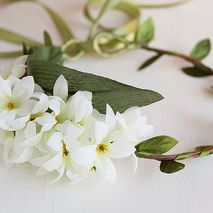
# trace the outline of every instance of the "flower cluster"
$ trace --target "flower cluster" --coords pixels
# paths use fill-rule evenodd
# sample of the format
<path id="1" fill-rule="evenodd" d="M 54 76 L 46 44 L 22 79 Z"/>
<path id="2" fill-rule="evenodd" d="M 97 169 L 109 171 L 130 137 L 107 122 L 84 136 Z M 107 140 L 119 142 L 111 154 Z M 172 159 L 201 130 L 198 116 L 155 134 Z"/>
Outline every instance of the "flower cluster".
<path id="1" fill-rule="evenodd" d="M 55 83 L 52 96 L 46 95 L 42 89 L 34 81 L 32 76 L 21 77 L 25 74 L 25 65 L 26 57 L 21 57 L 11 66 L 0 70 L 0 133 L 1 143 L 3 150 L 2 158 L 5 165 L 9 166 L 26 163 L 29 163 L 38 168 L 36 174 L 40 175 L 52 172 L 56 173 L 57 177 L 53 182 L 58 181 L 61 177 L 66 177 L 71 184 L 87 178 L 91 173 L 96 174 L 108 182 L 113 183 L 116 178 L 116 170 L 112 160 L 132 156 L 134 156 L 135 149 L 135 145 L 151 136 L 153 132 L 153 127 L 147 124 L 146 117 L 142 116 L 140 107 L 134 107 L 129 109 L 122 114 L 118 112 L 115 114 L 109 105 L 106 106 L 106 114 L 101 114 L 92 107 L 92 93 L 87 91 L 79 91 L 70 97 L 68 97 L 68 84 L 63 75 L 59 76 Z"/>

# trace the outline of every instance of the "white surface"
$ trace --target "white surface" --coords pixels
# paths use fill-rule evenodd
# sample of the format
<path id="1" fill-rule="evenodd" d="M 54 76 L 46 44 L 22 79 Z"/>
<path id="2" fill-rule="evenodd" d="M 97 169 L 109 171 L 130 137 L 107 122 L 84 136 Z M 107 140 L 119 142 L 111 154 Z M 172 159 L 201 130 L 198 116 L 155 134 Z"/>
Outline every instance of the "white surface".
<path id="1" fill-rule="evenodd" d="M 99 184 L 92 180 L 73 186 L 66 186 L 61 183 L 53 185 L 48 184 L 49 177 L 35 177 L 31 168 L 16 168 L 0 171 L 0 213 L 32 213 L 36 212 L 43 213 L 80 213 L 84 212 L 101 213 L 109 212 L 118 213 L 140 212 L 147 213 L 196 213 L 201 212 L 212 213 L 213 163 L 213 156 L 203 159 L 189 160 L 185 162 L 186 166 L 185 170 L 173 175 L 167 175 L 160 173 L 157 162 L 146 160 L 139 160 L 139 168 L 135 176 L 131 176 L 131 162 L 127 160 L 117 161 L 118 177 L 116 184 L 112 185 Z M 104 59 L 94 56 L 88 56 L 79 61 L 67 64 L 70 67 L 77 68 L 81 70 L 105 76 L 139 87 L 152 89 L 158 91 L 164 96 L 165 100 L 144 108 L 144 112 L 148 117 L 149 122 L 156 127 L 156 134 L 168 134 L 175 137 L 181 142 L 173 151 L 180 152 L 189 150 L 195 146 L 212 143 L 213 110 L 213 94 L 210 88 L 213 82 L 211 78 L 198 79 L 192 78 L 181 73 L 179 68 L 188 64 L 180 60 L 166 57 L 143 72 L 136 72 L 137 66 L 151 54 L 138 50 L 108 59 Z M 193 45 L 199 40 L 206 37 L 213 37 L 212 14 L 213 4 L 212 0 L 197 0 L 178 8 L 144 11 L 144 16 L 153 15 L 157 28 L 156 38 L 152 45 L 158 47 L 166 48 L 188 53 Z M 5 27 L 41 40 L 43 30 L 46 29 L 53 35 L 55 43 L 59 43 L 59 37 L 50 20 L 43 10 L 28 3 L 21 3 L 16 5 L 0 9 L 0 26 Z M 56 1 L 50 0 L 46 2 L 63 16 L 78 36 L 84 37 L 88 26 L 81 12 L 84 1 L 71 0 Z M 0 43 L 0 50 L 14 49 L 14 46 L 4 43 Z M 213 53 L 204 61 L 213 67 Z"/>

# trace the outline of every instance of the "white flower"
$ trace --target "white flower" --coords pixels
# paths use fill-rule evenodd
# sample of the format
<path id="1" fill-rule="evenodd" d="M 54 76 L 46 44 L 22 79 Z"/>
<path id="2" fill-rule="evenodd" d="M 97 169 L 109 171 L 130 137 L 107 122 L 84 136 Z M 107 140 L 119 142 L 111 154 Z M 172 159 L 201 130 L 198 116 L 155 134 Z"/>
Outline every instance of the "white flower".
<path id="1" fill-rule="evenodd" d="M 25 128 L 21 131 L 19 131 L 19 139 L 21 136 L 21 139 L 17 140 L 16 138 L 15 149 L 16 156 L 13 162 L 18 163 L 23 163 L 29 161 L 33 154 L 36 149 L 37 151 L 40 142 L 41 142 L 46 131 L 52 128 L 55 123 L 51 122 L 45 118 L 50 114 L 46 112 L 48 108 L 48 98 L 45 94 L 41 94 L 36 97 L 40 100 L 35 100 L 30 113 L 30 117 L 28 122 L 27 123 Z"/>
<path id="2" fill-rule="evenodd" d="M 28 56 L 26 55 L 19 57 L 13 62 L 15 63 L 7 64 L 5 65 L 0 67 L 0 76 L 5 79 L 10 78 L 8 77 L 13 76 L 19 78 L 20 78 L 24 76 L 26 72 L 26 61 Z"/>
<path id="3" fill-rule="evenodd" d="M 14 132 L 6 131 L 2 129 L 0 129 L 0 138 L 1 140 L 0 145 L 4 146 L 3 147 L 2 159 L 4 163 L 4 166 L 8 167 L 9 166 L 12 164 L 13 151 L 14 141 Z"/>
<path id="4" fill-rule="evenodd" d="M 50 108 L 53 112 L 58 122 L 61 123 L 67 120 L 70 120 L 77 124 L 80 123 L 82 124 L 83 120 L 88 117 L 92 113 L 93 109 L 91 101 L 92 99 L 92 93 L 90 92 L 83 91 L 79 91 L 72 96 L 67 100 L 68 94 L 68 87 L 66 79 L 61 75 L 56 81 L 54 86 L 53 93 L 54 97 L 50 97 Z"/>
<path id="5" fill-rule="evenodd" d="M 128 109 L 123 113 L 121 114 L 118 112 L 117 111 L 116 118 L 116 119 L 119 125 L 118 129 L 120 129 L 133 137 L 135 137 L 135 139 L 131 141 L 134 144 L 132 145 L 136 145 L 141 142 L 149 138 L 153 135 L 154 129 L 154 127 L 150 125 L 147 124 L 147 120 L 145 116 L 142 115 L 141 108 L 137 107 L 132 107 Z"/>
<path id="6" fill-rule="evenodd" d="M 110 158 L 122 158 L 127 157 L 131 155 L 135 152 L 135 147 L 129 143 L 132 139 L 129 135 L 124 132 L 114 130 L 115 125 L 116 126 L 114 113 L 111 108 L 107 106 L 106 118 L 104 122 L 102 121 L 97 121 L 93 122 L 93 126 L 91 126 L 90 132 L 91 144 L 80 147 L 74 154 L 73 158 L 75 162 L 93 170 L 94 170 L 107 181 L 111 183 L 115 182 L 116 176 L 116 170 Z"/>
<path id="7" fill-rule="evenodd" d="M 1 77 L 0 78 L 0 95 L 1 99 L 0 106 L 0 110 L 1 112 L 5 111 L 10 112 L 15 112 L 16 115 L 20 116 L 24 116 L 29 114 L 32 105 L 32 101 L 31 98 L 33 94 L 34 90 L 34 81 L 33 77 L 29 76 L 21 79 L 16 79 L 13 82 L 5 80 Z"/>
<path id="8" fill-rule="evenodd" d="M 31 122 L 34 122 L 40 125 L 41 127 L 41 131 L 44 132 L 51 130 L 53 127 L 57 122 L 58 121 L 54 118 L 56 117 L 50 113 L 46 112 L 48 110 L 49 106 L 49 100 L 47 95 L 43 94 L 42 93 L 39 97 L 38 95 L 39 100 L 34 105 L 31 112 L 31 117 L 30 115 Z"/>
<path id="9" fill-rule="evenodd" d="M 62 124 L 58 124 L 55 128 L 56 130 L 47 141 L 47 153 L 41 157 L 36 158 L 31 160 L 31 163 L 36 166 L 37 166 L 41 168 L 37 172 L 44 171 L 50 172 L 55 171 L 59 173 L 58 177 L 52 182 L 54 182 L 58 181 L 65 173 L 70 180 L 75 182 L 80 180 L 84 178 L 81 174 L 78 173 L 78 165 L 73 162 L 72 158 L 73 154 L 79 147 L 79 142 L 77 139 L 82 133 L 83 129 L 75 125 L 70 121 L 68 121 Z"/>
<path id="10" fill-rule="evenodd" d="M 8 80 L 4 80 L 1 76 L 0 79 L 0 95 L 1 99 L 0 106 L 0 127 L 6 130 L 11 131 L 18 129 L 22 129 L 25 125 L 26 123 L 29 119 L 29 114 L 31 109 L 34 102 L 31 98 L 33 94 L 34 88 L 34 82 L 33 77 L 29 76 L 25 77 L 21 80 L 14 77 L 13 77 Z"/>

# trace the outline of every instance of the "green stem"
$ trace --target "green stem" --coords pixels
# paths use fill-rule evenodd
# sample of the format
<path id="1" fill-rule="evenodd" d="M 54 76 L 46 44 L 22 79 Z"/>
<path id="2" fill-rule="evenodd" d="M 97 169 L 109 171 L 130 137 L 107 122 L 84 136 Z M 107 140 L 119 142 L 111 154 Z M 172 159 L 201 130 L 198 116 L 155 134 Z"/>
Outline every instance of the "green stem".
<path id="1" fill-rule="evenodd" d="M 108 8 L 108 7 L 111 2 L 109 0 L 105 0 L 105 1 L 98 15 L 92 24 L 90 28 L 89 34 L 89 38 L 92 38 L 96 32 L 99 22 L 102 17 L 105 13 Z"/>
<path id="2" fill-rule="evenodd" d="M 10 52 L 0 52 L 0 58 L 13 58 L 18 57 L 22 55 L 23 55 L 23 51 L 14 51 Z"/>
<path id="3" fill-rule="evenodd" d="M 138 4 L 137 6 L 142 8 L 145 9 L 145 8 L 150 9 L 166 8 L 174 7 L 182 4 L 188 3 L 188 2 L 192 0 L 180 0 L 178 1 L 173 2 L 169 3 L 156 4 L 152 3 L 154 4 L 144 4 L 146 3 Z"/>
<path id="4" fill-rule="evenodd" d="M 201 66 L 206 68 L 206 70 L 205 70 L 208 74 L 213 75 L 213 70 L 210 68 L 204 65 L 200 60 L 196 59 L 193 58 L 184 54 L 176 52 L 165 50 L 157 48 L 153 48 L 146 45 L 141 45 L 141 47 L 142 49 L 150 51 L 155 52 L 159 55 L 165 55 L 177 57 L 182 59 L 196 66 Z"/>
<path id="5" fill-rule="evenodd" d="M 164 161 L 179 160 L 183 160 L 191 158 L 196 158 L 205 156 L 209 156 L 209 155 L 213 154 L 213 146 L 208 146 L 208 151 L 202 150 L 203 149 L 197 150 L 195 149 L 194 151 L 177 154 L 167 155 L 154 154 L 156 155 L 144 155 L 142 158 L 155 160 L 160 161 Z"/>

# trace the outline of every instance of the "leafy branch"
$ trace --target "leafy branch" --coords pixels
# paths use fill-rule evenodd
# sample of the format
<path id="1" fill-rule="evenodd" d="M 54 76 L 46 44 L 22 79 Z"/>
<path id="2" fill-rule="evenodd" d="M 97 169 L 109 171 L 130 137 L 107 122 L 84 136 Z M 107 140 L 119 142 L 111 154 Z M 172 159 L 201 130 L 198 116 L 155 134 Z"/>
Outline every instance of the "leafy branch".
<path id="1" fill-rule="evenodd" d="M 139 70 L 141 70 L 147 67 L 158 60 L 160 58 L 165 55 L 170 56 L 176 57 L 184 60 L 192 64 L 194 66 L 190 67 L 186 67 L 182 69 L 186 74 L 196 77 L 199 77 L 213 75 L 213 69 L 210 68 L 203 64 L 201 60 L 205 58 L 209 53 L 211 48 L 211 44 L 209 39 L 205 39 L 205 40 L 200 41 L 193 49 L 190 56 L 180 53 L 151 47 L 147 45 L 141 45 L 141 49 L 154 52 L 157 54 L 155 55 L 143 63 L 139 68 Z"/>
<path id="2" fill-rule="evenodd" d="M 136 151 L 135 153 L 137 157 L 142 158 L 153 160 L 156 160 L 161 162 L 160 166 L 160 170 L 165 173 L 173 173 L 182 170 L 185 166 L 185 165 L 177 161 L 179 161 L 185 160 L 191 158 L 195 158 L 207 156 L 213 154 L 213 146 L 203 146 L 197 147 L 192 151 L 178 154 L 164 155 L 164 153 L 165 153 L 172 149 L 179 142 L 175 140 L 175 139 L 168 136 L 159 136 L 152 138 L 140 143 L 136 147 Z"/>
<path id="3" fill-rule="evenodd" d="M 153 8 L 172 7 L 189 1 L 183 0 L 169 4 L 163 4 L 151 5 L 130 3 L 117 0 L 109 0 L 101 1 L 89 0 L 84 11 L 85 17 L 89 20 L 91 24 L 88 37 L 84 42 L 75 37 L 67 25 L 59 15 L 43 4 L 40 4 L 51 17 L 61 37 L 62 42 L 61 46 L 55 46 L 49 34 L 44 31 L 44 42 L 43 44 L 21 35 L 4 29 L 0 29 L 0 39 L 8 41 L 13 43 L 24 44 L 24 54 L 31 54 L 28 61 L 28 72 L 33 75 L 36 81 L 48 92 L 52 89 L 53 84 L 56 78 L 61 74 L 65 75 L 72 85 L 69 89 L 70 93 L 75 92 L 80 89 L 91 90 L 94 94 L 94 104 L 99 111 L 104 112 L 106 102 L 111 104 L 115 110 L 122 111 L 131 106 L 135 105 L 144 106 L 153 103 L 162 99 L 162 96 L 153 91 L 149 91 L 131 87 L 114 81 L 89 74 L 85 74 L 56 65 L 63 62 L 64 59 L 78 59 L 86 53 L 94 52 L 103 57 L 110 57 L 115 54 L 132 49 L 140 49 L 153 52 L 156 54 L 141 64 L 140 69 L 144 69 L 155 62 L 163 56 L 171 56 L 180 58 L 191 64 L 191 67 L 186 67 L 182 69 L 188 75 L 199 77 L 213 75 L 213 70 L 204 64 L 202 60 L 210 54 L 211 44 L 209 39 L 202 40 L 196 44 L 189 55 L 187 55 L 173 51 L 150 47 L 149 43 L 154 39 L 155 33 L 155 27 L 152 18 L 149 18 L 140 25 L 140 8 Z M 174 147 L 178 143 L 175 139 L 168 136 L 158 136 L 142 142 L 136 146 L 136 157 L 160 161 L 160 168 L 162 172 L 169 173 L 173 173 L 181 170 L 186 166 L 178 161 L 185 160 L 185 159 L 206 156 L 213 154 L 213 146 L 203 146 L 195 148 L 193 151 L 179 154 L 166 155 L 164 154 Z M 124 13 L 129 17 L 129 21 L 117 28 L 107 28 L 101 24 L 101 19 L 106 13 L 113 9 L 120 11 Z M 91 7 L 98 4 L 100 7 L 100 12 L 97 17 L 93 17 L 90 11 Z M 0 57 L 14 57 L 23 52 L 21 51 L 15 52 L 4 52 L 0 53 Z"/>

